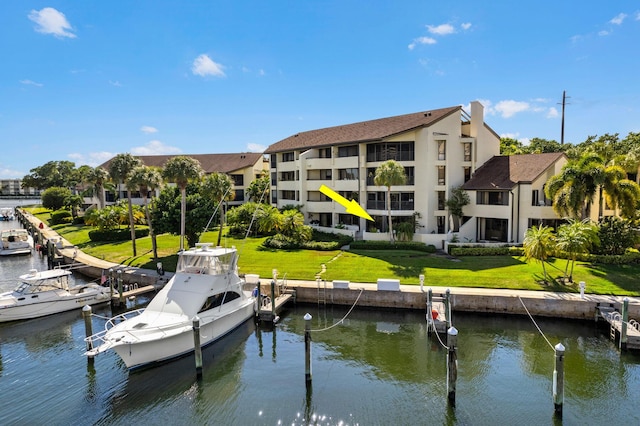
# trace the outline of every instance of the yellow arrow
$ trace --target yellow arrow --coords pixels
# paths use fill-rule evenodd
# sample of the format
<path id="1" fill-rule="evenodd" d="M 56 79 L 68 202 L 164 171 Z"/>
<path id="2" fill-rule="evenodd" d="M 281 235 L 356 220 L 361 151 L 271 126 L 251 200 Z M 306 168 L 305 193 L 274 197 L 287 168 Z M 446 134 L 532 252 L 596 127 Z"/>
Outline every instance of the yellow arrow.
<path id="1" fill-rule="evenodd" d="M 354 200 L 348 200 L 340 195 L 336 192 L 324 185 L 320 186 L 319 191 L 335 201 L 346 208 L 346 212 L 366 219 L 372 221 L 374 221 L 368 213 Z"/>

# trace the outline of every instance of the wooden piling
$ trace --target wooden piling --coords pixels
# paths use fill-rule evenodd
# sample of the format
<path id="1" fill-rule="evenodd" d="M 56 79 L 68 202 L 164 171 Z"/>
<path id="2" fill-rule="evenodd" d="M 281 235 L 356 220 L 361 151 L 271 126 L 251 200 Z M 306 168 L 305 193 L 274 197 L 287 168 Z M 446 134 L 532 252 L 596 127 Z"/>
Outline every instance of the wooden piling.
<path id="1" fill-rule="evenodd" d="M 432 312 L 433 308 L 432 301 L 432 290 L 433 289 L 429 288 L 427 294 L 427 312 L 426 314 L 427 318 L 427 322 L 428 330 L 427 328 L 428 335 L 430 335 L 432 331 L 432 327 L 430 325 L 432 324 L 433 320 L 433 316 Z M 433 331 L 435 331 L 435 327 L 433 327 Z"/>
<path id="2" fill-rule="evenodd" d="M 202 363 L 202 350 L 200 340 L 200 318 L 196 315 L 193 319 L 193 329 L 194 345 L 195 359 L 196 375 L 199 380 L 202 376 Z"/>
<path id="3" fill-rule="evenodd" d="M 451 310 L 450 289 L 446 289 L 444 301 L 444 303 L 446 326 L 447 330 L 448 330 L 452 327 L 451 314 L 450 316 Z"/>
<path id="4" fill-rule="evenodd" d="M 305 383 L 308 388 L 311 384 L 312 380 L 311 350 L 311 337 L 310 333 L 311 327 L 311 322 L 312 316 L 307 312 L 304 317 L 305 323 Z"/>
<path id="5" fill-rule="evenodd" d="M 275 318 L 276 316 L 276 309 L 275 307 L 276 305 L 275 300 L 276 302 L 275 291 L 276 281 L 274 278 L 271 282 L 271 309 L 272 317 Z"/>
<path id="6" fill-rule="evenodd" d="M 619 346 L 622 351 L 627 349 L 628 336 L 627 331 L 629 311 L 629 298 L 625 297 L 623 300 L 622 310 L 621 327 Z"/>
<path id="7" fill-rule="evenodd" d="M 455 399 L 457 375 L 457 336 L 458 332 L 455 327 L 450 327 L 447 332 L 447 345 L 448 349 L 447 358 L 447 394 L 448 402 L 453 406 L 455 406 Z"/>
<path id="8" fill-rule="evenodd" d="M 92 326 L 92 321 L 91 317 L 92 313 L 92 309 L 90 305 L 85 305 L 82 309 L 82 316 L 84 320 L 85 328 L 85 335 L 87 338 L 93 335 Z M 93 343 L 89 338 L 86 342 L 86 347 L 87 351 L 93 350 Z M 89 358 L 93 358 L 93 356 L 89 356 Z"/>
<path id="9" fill-rule="evenodd" d="M 562 417 L 564 390 L 564 367 L 563 369 L 565 348 L 560 342 L 555 347 L 555 368 L 553 374 L 553 389 L 554 411 L 557 416 Z"/>
<path id="10" fill-rule="evenodd" d="M 121 269 L 117 271 L 117 280 L 119 296 L 118 302 L 118 306 L 120 306 L 124 305 L 124 291 L 123 286 L 122 271 Z"/>

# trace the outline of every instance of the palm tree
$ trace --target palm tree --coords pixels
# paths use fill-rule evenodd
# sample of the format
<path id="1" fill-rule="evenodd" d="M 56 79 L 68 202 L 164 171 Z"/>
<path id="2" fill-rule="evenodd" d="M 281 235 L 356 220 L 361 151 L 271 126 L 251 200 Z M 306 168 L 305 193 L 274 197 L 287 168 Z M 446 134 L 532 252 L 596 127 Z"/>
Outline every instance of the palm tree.
<path id="1" fill-rule="evenodd" d="M 118 154 L 110 161 L 109 168 L 109 174 L 116 185 L 117 184 L 127 184 L 133 170 L 142 163 L 139 159 L 128 153 Z M 131 197 L 131 191 L 127 191 L 129 221 L 131 236 L 133 251 L 133 257 L 137 256 L 135 237 L 135 227 Z"/>
<path id="2" fill-rule="evenodd" d="M 253 180 L 248 186 L 246 190 L 246 195 L 249 200 L 264 204 L 269 204 L 269 190 L 271 185 L 269 176 L 267 172 L 263 171 L 260 177 Z"/>
<path id="3" fill-rule="evenodd" d="M 186 187 L 189 181 L 193 179 L 197 179 L 201 177 L 203 173 L 201 165 L 196 159 L 186 156 L 175 156 L 168 160 L 164 166 L 163 177 L 170 182 L 174 182 L 179 188 L 181 192 L 181 220 L 180 243 L 180 251 L 184 250 L 185 227 L 186 209 Z"/>
<path id="4" fill-rule="evenodd" d="M 551 227 L 539 225 L 538 227 L 530 227 L 525 233 L 523 245 L 525 257 L 527 261 L 532 260 L 540 261 L 542 264 L 544 279 L 544 283 L 548 282 L 545 264 L 546 260 L 553 252 L 554 237 Z"/>
<path id="5" fill-rule="evenodd" d="M 149 230 L 149 234 L 151 238 L 153 251 L 154 261 L 158 259 L 156 236 L 153 230 L 152 223 L 147 201 L 149 192 L 153 191 L 162 186 L 163 181 L 161 173 L 157 169 L 143 165 L 134 169 L 130 180 L 131 184 L 139 190 L 143 199 L 146 219 Z"/>
<path id="6" fill-rule="evenodd" d="M 567 253 L 568 257 L 563 279 L 572 282 L 573 270 L 578 254 L 588 252 L 592 246 L 599 245 L 598 228 L 587 220 L 580 221 L 572 219 L 567 223 L 559 226 L 555 240 L 556 244 L 556 249 Z M 571 270 L 569 273 L 569 265 L 571 265 Z"/>
<path id="7" fill-rule="evenodd" d="M 388 224 L 390 236 L 390 241 L 394 243 L 394 238 L 392 226 L 391 207 L 391 187 L 397 185 L 401 185 L 405 184 L 407 179 L 404 167 L 401 164 L 394 160 L 389 160 L 379 166 L 375 171 L 374 184 L 378 186 L 387 186 L 386 202 L 388 214 Z"/>
<path id="8" fill-rule="evenodd" d="M 223 230 L 225 213 L 226 209 L 224 204 L 235 199 L 235 194 L 233 182 L 230 176 L 224 173 L 215 172 L 206 176 L 203 183 L 203 188 L 206 196 L 210 197 L 214 202 L 215 205 L 219 205 L 220 223 L 217 244 L 219 246 L 221 242 L 221 237 Z"/>
<path id="9" fill-rule="evenodd" d="M 104 194 L 105 184 L 108 180 L 110 176 L 108 171 L 101 167 L 95 167 L 89 171 L 87 178 L 88 182 L 92 185 L 94 194 L 98 199 L 98 205 L 99 209 L 104 208 L 106 203 Z"/>

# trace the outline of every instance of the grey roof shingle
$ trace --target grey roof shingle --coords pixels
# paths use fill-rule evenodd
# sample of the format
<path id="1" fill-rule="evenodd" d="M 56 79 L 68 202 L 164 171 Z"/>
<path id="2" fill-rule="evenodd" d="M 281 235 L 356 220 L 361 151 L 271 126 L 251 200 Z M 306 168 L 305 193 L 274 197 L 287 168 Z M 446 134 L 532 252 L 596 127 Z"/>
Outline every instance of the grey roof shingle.
<path id="1" fill-rule="evenodd" d="M 247 167 L 251 167 L 258 162 L 262 160 L 263 153 L 227 153 L 225 154 L 198 154 L 184 155 L 195 159 L 199 161 L 205 173 L 211 173 L 215 172 L 226 173 L 230 173 Z M 144 155 L 135 157 L 141 160 L 145 165 L 153 167 L 163 167 L 167 160 L 178 155 Z M 108 170 L 110 160 L 99 166 Z"/>
<path id="2" fill-rule="evenodd" d="M 477 169 L 472 178 L 463 185 L 461 189 L 470 190 L 508 190 L 513 188 L 519 183 L 531 183 L 553 164 L 566 154 L 560 152 L 555 153 L 528 154 L 505 156 L 494 156 L 480 167 Z"/>
<path id="3" fill-rule="evenodd" d="M 461 106 L 452 107 L 432 110 L 366 121 L 298 133 L 273 144 L 264 153 L 273 153 L 292 150 L 352 143 L 356 143 L 379 140 L 408 131 L 430 125 L 453 113 L 461 110 Z"/>

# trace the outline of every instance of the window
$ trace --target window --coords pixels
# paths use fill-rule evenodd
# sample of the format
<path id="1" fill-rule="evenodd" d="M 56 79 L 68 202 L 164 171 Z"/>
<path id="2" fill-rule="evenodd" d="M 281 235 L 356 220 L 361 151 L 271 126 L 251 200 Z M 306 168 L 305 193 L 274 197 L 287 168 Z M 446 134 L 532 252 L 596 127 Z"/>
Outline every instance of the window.
<path id="1" fill-rule="evenodd" d="M 338 180 L 357 180 L 358 178 L 358 169 L 356 168 L 350 168 L 346 169 L 339 169 L 338 172 Z"/>
<path id="2" fill-rule="evenodd" d="M 471 178 L 471 167 L 465 167 L 463 168 L 464 178 L 464 182 L 466 182 L 470 180 Z"/>
<path id="3" fill-rule="evenodd" d="M 277 158 L 275 154 L 271 156 L 270 157 L 270 162 L 271 168 L 276 168 L 277 164 Z"/>
<path id="4" fill-rule="evenodd" d="M 286 172 L 281 172 L 280 175 L 280 180 L 283 181 L 294 181 L 295 179 L 295 172 L 293 171 L 288 171 Z"/>
<path id="5" fill-rule="evenodd" d="M 298 191 L 288 190 L 284 190 L 282 191 L 281 192 L 281 199 L 286 200 L 297 200 L 297 196 L 296 192 Z"/>
<path id="6" fill-rule="evenodd" d="M 396 142 L 392 143 L 387 143 L 367 144 L 367 162 L 375 162 L 391 160 L 402 161 L 414 161 L 414 142 Z"/>
<path id="7" fill-rule="evenodd" d="M 244 184 L 244 176 L 241 174 L 232 174 L 231 177 L 235 186 L 243 186 Z"/>
<path id="8" fill-rule="evenodd" d="M 359 201 L 359 193 L 356 191 L 338 191 L 338 194 L 347 199 L 348 200 L 353 200 L 357 202 Z"/>
<path id="9" fill-rule="evenodd" d="M 393 192 L 390 194 L 391 204 L 391 210 L 414 210 L 414 192 Z M 386 192 L 369 192 L 367 195 L 367 209 L 378 210 L 386 210 Z"/>
<path id="10" fill-rule="evenodd" d="M 438 185 L 445 185 L 446 183 L 446 178 L 445 180 L 446 174 L 446 170 L 445 166 L 438 166 Z"/>
<path id="11" fill-rule="evenodd" d="M 235 196 L 234 201 L 244 201 L 244 190 L 242 189 L 238 189 L 236 190 L 235 191 Z"/>
<path id="12" fill-rule="evenodd" d="M 414 175 L 415 167 L 404 167 L 405 171 L 406 178 L 406 185 L 415 185 L 415 173 Z M 376 169 L 375 167 L 367 168 L 367 176 L 366 185 L 375 185 L 375 181 L 374 183 Z"/>
<path id="13" fill-rule="evenodd" d="M 346 146 L 338 147 L 338 157 L 349 157 L 358 156 L 358 145 L 348 145 L 350 146 Z"/>
<path id="14" fill-rule="evenodd" d="M 464 143 L 463 144 L 463 152 L 464 158 L 463 156 L 463 161 L 471 161 L 472 159 L 471 148 L 472 144 L 468 142 Z"/>
<path id="15" fill-rule="evenodd" d="M 414 185 L 415 181 L 414 171 L 414 167 L 404 167 L 405 171 L 406 179 L 406 185 Z"/>
<path id="16" fill-rule="evenodd" d="M 445 160 L 446 158 L 446 141 L 444 140 L 438 140 L 436 141 L 437 145 L 438 155 L 438 160 Z"/>
<path id="17" fill-rule="evenodd" d="M 437 191 L 437 209 L 440 210 L 445 210 L 445 201 L 446 203 L 445 196 L 445 191 Z"/>
<path id="18" fill-rule="evenodd" d="M 332 154 L 330 146 L 329 148 L 325 148 L 319 149 L 319 158 L 331 158 L 332 156 Z"/>
<path id="19" fill-rule="evenodd" d="M 317 170 L 309 170 L 307 176 L 307 180 L 331 180 L 332 173 L 332 169 L 319 169 Z"/>
<path id="20" fill-rule="evenodd" d="M 338 217 L 338 222 L 339 224 L 348 225 L 359 225 L 359 219 L 357 216 L 349 214 L 339 214 Z"/>
<path id="21" fill-rule="evenodd" d="M 271 193 L 271 203 L 273 204 L 277 204 L 278 201 L 277 192 L 276 190 L 272 190 Z"/>
<path id="22" fill-rule="evenodd" d="M 286 153 L 282 153 L 282 162 L 290 162 L 294 161 L 294 152 L 284 152 Z"/>
<path id="23" fill-rule="evenodd" d="M 480 205 L 509 205 L 508 191 L 478 191 L 476 197 L 476 203 Z"/>
<path id="24" fill-rule="evenodd" d="M 277 185 L 277 173 L 273 172 L 272 174 L 271 172 L 271 185 Z"/>
<path id="25" fill-rule="evenodd" d="M 240 297 L 239 293 L 229 291 L 229 292 L 220 293 L 213 296 L 208 297 L 203 305 L 198 312 L 199 313 L 218 307 L 222 305 L 230 302 Z"/>
<path id="26" fill-rule="evenodd" d="M 319 202 L 330 201 L 332 200 L 323 193 L 319 191 L 308 191 L 307 194 L 307 201 L 314 202 Z"/>
<path id="27" fill-rule="evenodd" d="M 446 224 L 445 216 L 436 216 L 437 228 L 437 233 L 440 234 L 444 234 L 445 232 L 445 222 Z"/>

